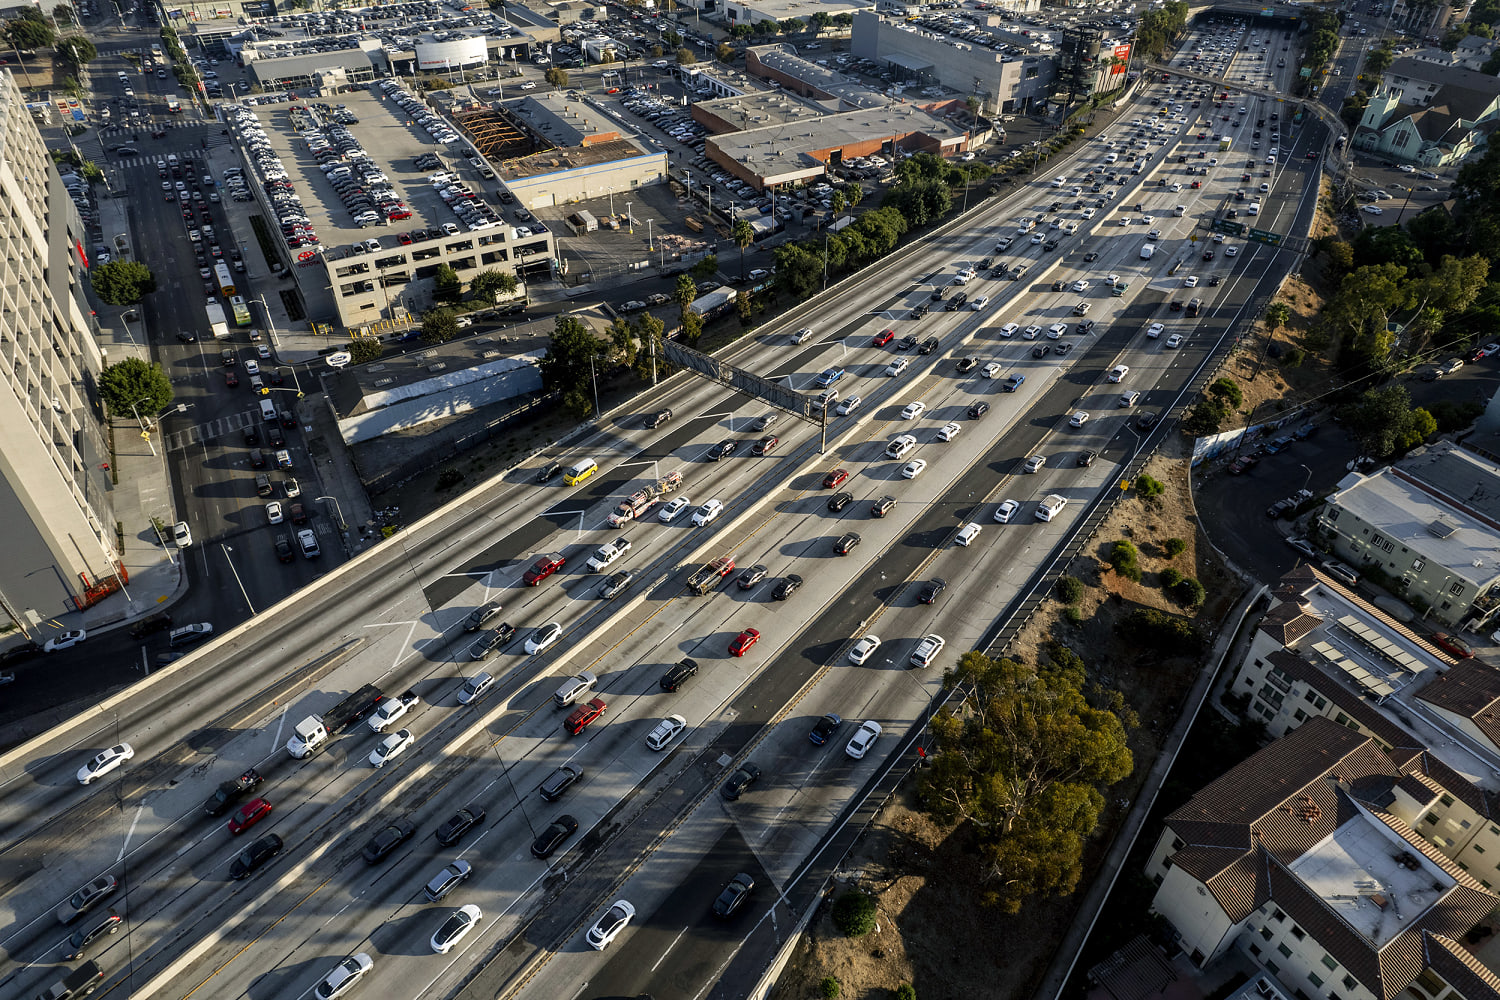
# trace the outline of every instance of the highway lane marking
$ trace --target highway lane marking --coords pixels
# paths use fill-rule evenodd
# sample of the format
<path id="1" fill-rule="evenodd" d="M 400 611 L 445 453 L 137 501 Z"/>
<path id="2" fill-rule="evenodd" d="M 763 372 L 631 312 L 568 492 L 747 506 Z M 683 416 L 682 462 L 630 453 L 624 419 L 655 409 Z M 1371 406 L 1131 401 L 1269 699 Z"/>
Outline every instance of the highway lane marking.
<path id="1" fill-rule="evenodd" d="M 659 967 L 666 959 L 668 955 L 690 928 L 691 925 L 686 925 L 666 948 L 659 959 L 651 968 L 651 972 L 656 972 Z"/>

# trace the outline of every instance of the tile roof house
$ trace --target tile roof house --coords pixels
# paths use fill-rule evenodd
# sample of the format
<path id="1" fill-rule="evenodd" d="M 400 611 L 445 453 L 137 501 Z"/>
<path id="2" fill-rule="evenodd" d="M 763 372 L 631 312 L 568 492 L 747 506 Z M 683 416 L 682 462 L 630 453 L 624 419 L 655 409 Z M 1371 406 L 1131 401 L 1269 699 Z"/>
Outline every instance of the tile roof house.
<path id="1" fill-rule="evenodd" d="M 1500 898 L 1411 827 L 1435 790 L 1419 771 L 1404 772 L 1375 738 L 1321 717 L 1314 717 L 1205 787 L 1169 816 L 1146 869 L 1158 886 L 1152 908 L 1173 923 L 1185 954 L 1202 967 L 1236 946 L 1286 984 L 1311 983 L 1297 994 L 1352 1000 L 1394 1000 L 1420 978 L 1457 988 L 1467 1000 L 1500 998 L 1496 977 L 1458 942 L 1500 905 Z"/>
<path id="2" fill-rule="evenodd" d="M 1447 65 L 1411 58 L 1395 59 L 1366 107 L 1353 141 L 1355 148 L 1400 162 L 1436 169 L 1459 163 L 1486 146 L 1491 132 L 1500 124 L 1500 79 L 1454 65 Z"/>

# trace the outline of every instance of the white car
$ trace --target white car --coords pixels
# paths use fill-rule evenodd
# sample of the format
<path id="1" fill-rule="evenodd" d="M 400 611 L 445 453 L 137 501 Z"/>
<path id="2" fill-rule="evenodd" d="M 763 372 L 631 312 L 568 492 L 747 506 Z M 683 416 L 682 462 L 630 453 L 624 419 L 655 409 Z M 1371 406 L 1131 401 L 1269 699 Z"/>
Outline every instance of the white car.
<path id="1" fill-rule="evenodd" d="M 561 622 L 552 621 L 534 631 L 526 641 L 524 647 L 527 654 L 534 654 L 545 650 L 555 643 L 560 637 L 562 630 Z"/>
<path id="2" fill-rule="evenodd" d="M 179 521 L 174 525 L 173 532 L 175 544 L 180 548 L 190 547 L 193 541 L 190 528 L 186 521 Z"/>
<path id="3" fill-rule="evenodd" d="M 1238 248 L 1234 246 L 1228 246 L 1223 251 L 1225 257 L 1235 257 L 1238 253 Z"/>
<path id="4" fill-rule="evenodd" d="M 892 377 L 900 375 L 910 364 L 910 359 L 905 357 L 897 357 L 889 364 L 885 370 L 885 374 Z"/>
<path id="5" fill-rule="evenodd" d="M 383 699 L 367 721 L 369 728 L 376 733 L 381 733 L 390 725 L 402 718 L 419 700 L 416 694 L 401 696 Z"/>
<path id="6" fill-rule="evenodd" d="M 1076 428 L 1081 428 L 1087 423 L 1090 415 L 1085 411 L 1080 410 L 1073 413 L 1069 421 L 1070 426 Z"/>
<path id="7" fill-rule="evenodd" d="M 1075 292 L 1082 292 L 1087 290 L 1090 286 L 1090 282 L 1085 279 L 1077 279 L 1072 285 L 1072 290 Z"/>
<path id="8" fill-rule="evenodd" d="M 401 729 L 387 736 L 369 755 L 369 763 L 376 768 L 381 768 L 391 760 L 398 756 L 414 742 L 414 736 L 409 730 Z"/>
<path id="9" fill-rule="evenodd" d="M 284 519 L 282 506 L 280 502 L 272 501 L 265 505 L 268 522 L 273 525 L 282 523 Z"/>
<path id="10" fill-rule="evenodd" d="M 859 406 L 863 399 L 858 395 L 853 395 L 841 402 L 836 409 L 836 413 L 840 415 L 846 415 L 853 412 Z"/>
<path id="11" fill-rule="evenodd" d="M 1146 332 L 1147 339 L 1155 339 L 1161 336 L 1164 331 L 1164 324 L 1160 323 L 1152 323 Z"/>
<path id="12" fill-rule="evenodd" d="M 533 81 L 527 81 L 521 83 L 519 89 L 526 91 L 536 89 L 537 84 Z"/>
<path id="13" fill-rule="evenodd" d="M 1042 332 L 1042 328 L 1038 325 L 1029 325 L 1022 333 L 1022 338 L 1026 340 L 1035 340 Z"/>
<path id="14" fill-rule="evenodd" d="M 694 526 L 704 526 L 716 520 L 721 514 L 724 508 L 721 501 L 713 499 L 700 506 L 693 514 L 691 519 Z"/>
<path id="15" fill-rule="evenodd" d="M 1149 214 L 1142 216 L 1142 223 L 1149 225 L 1153 224 L 1156 220 L 1155 216 Z"/>
<path id="16" fill-rule="evenodd" d="M 646 744 L 651 750 L 658 751 L 664 750 L 672 741 L 675 737 L 685 729 L 687 723 L 681 715 L 670 715 L 659 722 L 646 738 Z"/>
<path id="17" fill-rule="evenodd" d="M 350 991 L 373 966 L 373 962 L 368 954 L 358 953 L 343 960 L 320 981 L 313 991 L 313 996 L 319 1000 L 334 1000 Z"/>
<path id="18" fill-rule="evenodd" d="M 1127 365 L 1121 364 L 1111 369 L 1107 377 L 1109 382 L 1114 383 L 1120 383 L 1130 370 Z"/>
<path id="19" fill-rule="evenodd" d="M 872 634 L 866 634 L 857 641 L 851 648 L 848 655 L 850 662 L 857 665 L 862 665 L 867 662 L 881 644 L 879 637 Z"/>
<path id="20" fill-rule="evenodd" d="M 846 746 L 846 752 L 849 757 L 856 759 L 862 759 L 880 736 L 883 728 L 877 723 L 872 721 L 864 721 Z"/>
<path id="21" fill-rule="evenodd" d="M 1012 499 L 1006 499 L 999 504 L 994 516 L 994 520 L 999 523 L 1009 523 L 1018 511 L 1020 507 L 1019 502 Z"/>
<path id="22" fill-rule="evenodd" d="M 636 912 L 634 906 L 626 900 L 620 899 L 614 902 L 606 913 L 599 918 L 587 933 L 586 937 L 590 946 L 597 950 L 603 951 L 628 924 Z"/>
<path id="23" fill-rule="evenodd" d="M 1384 210 L 1379 206 L 1371 204 L 1367 204 L 1361 209 L 1365 212 L 1372 215 L 1382 215 Z"/>
<path id="24" fill-rule="evenodd" d="M 494 677 L 485 671 L 466 679 L 459 691 L 457 697 L 460 704 L 468 705 L 474 702 L 486 692 L 494 683 Z"/>
<path id="25" fill-rule="evenodd" d="M 1212 237 L 1212 241 L 1217 244 L 1221 244 L 1225 242 L 1225 235 L 1220 233 L 1215 233 Z"/>
<path id="26" fill-rule="evenodd" d="M 1191 275 L 1183 278 L 1183 287 L 1193 288 L 1197 286 L 1199 282 L 1197 275 Z"/>
<path id="27" fill-rule="evenodd" d="M 901 414 L 902 419 L 911 420 L 918 418 L 926 411 L 925 402 L 917 401 L 908 404 L 903 410 Z"/>
<path id="28" fill-rule="evenodd" d="M 950 422 L 940 429 L 937 436 L 938 441 L 949 442 L 955 439 L 961 431 L 961 425 L 956 422 Z"/>
<path id="29" fill-rule="evenodd" d="M 1003 338 L 1009 338 L 1013 336 L 1019 331 L 1020 327 L 1017 323 L 1011 322 L 1003 325 L 997 332 Z"/>
<path id="30" fill-rule="evenodd" d="M 931 665 L 944 648 L 946 643 L 944 638 L 936 634 L 929 634 L 919 641 L 910 657 L 911 665 L 924 668 Z"/>
<path id="31" fill-rule="evenodd" d="M 244 368 L 246 374 L 252 376 L 259 374 L 259 364 L 257 360 L 253 359 L 246 359 L 243 364 Z"/>
<path id="32" fill-rule="evenodd" d="M 1036 473 L 1046 466 L 1048 458 L 1044 455 L 1033 455 L 1025 461 L 1024 468 L 1027 473 Z"/>
<path id="33" fill-rule="evenodd" d="M 430 943 L 434 953 L 446 954 L 464 938 L 478 923 L 482 917 L 482 910 L 474 904 L 468 904 L 461 907 L 444 921 L 432 937 Z"/>
<path id="34" fill-rule="evenodd" d="M 991 379 L 998 377 L 1001 373 L 1002 369 L 1002 364 L 993 362 L 986 365 L 982 370 L 982 376 Z"/>
<path id="35" fill-rule="evenodd" d="M 122 743 L 101 752 L 84 765 L 78 769 L 76 777 L 80 784 L 88 785 L 93 781 L 111 772 L 133 758 L 135 752 L 129 743 Z"/>
<path id="36" fill-rule="evenodd" d="M 86 629 L 78 629 L 65 632 L 45 642 L 43 648 L 43 652 L 51 652 L 66 649 L 83 642 L 87 637 Z"/>
<path id="37" fill-rule="evenodd" d="M 1182 335 L 1174 334 L 1167 338 L 1165 342 L 1165 348 L 1170 349 L 1176 349 L 1180 347 L 1183 341 Z"/>
<path id="38" fill-rule="evenodd" d="M 791 338 L 791 342 L 795 345 L 800 345 L 811 339 L 815 332 L 810 328 L 802 328 L 795 332 Z"/>
<path id="39" fill-rule="evenodd" d="M 924 471 L 927 466 L 926 460 L 918 459 L 908 462 L 902 469 L 902 476 L 907 479 L 915 479 Z"/>
<path id="40" fill-rule="evenodd" d="M 662 523 L 670 523 L 686 509 L 691 506 L 691 502 L 686 496 L 673 499 L 663 506 L 658 516 L 658 520 Z"/>

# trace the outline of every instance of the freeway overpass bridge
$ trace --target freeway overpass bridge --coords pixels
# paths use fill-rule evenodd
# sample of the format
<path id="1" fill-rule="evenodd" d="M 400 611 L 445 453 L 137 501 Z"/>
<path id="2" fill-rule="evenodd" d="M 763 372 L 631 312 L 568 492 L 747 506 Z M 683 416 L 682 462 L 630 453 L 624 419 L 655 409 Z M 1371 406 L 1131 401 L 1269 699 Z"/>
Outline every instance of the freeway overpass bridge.
<path id="1" fill-rule="evenodd" d="M 1287 107 L 1299 109 L 1317 119 L 1328 128 L 1333 135 L 1347 138 L 1349 129 L 1337 113 L 1316 99 L 1293 97 L 1277 91 L 1229 81 L 1222 77 L 1183 68 L 1152 62 L 1143 62 L 1142 67 L 1143 72 L 1149 74 L 1167 73 L 1180 78 L 1209 83 L 1221 92 L 1228 91 L 1278 102 Z"/>

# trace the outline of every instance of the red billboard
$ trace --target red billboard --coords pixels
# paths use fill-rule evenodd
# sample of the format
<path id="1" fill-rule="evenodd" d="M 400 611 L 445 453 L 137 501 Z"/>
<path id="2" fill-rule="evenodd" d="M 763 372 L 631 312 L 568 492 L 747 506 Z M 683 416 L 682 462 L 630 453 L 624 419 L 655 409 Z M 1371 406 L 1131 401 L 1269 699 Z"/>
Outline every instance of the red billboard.
<path id="1" fill-rule="evenodd" d="M 1114 75 L 1125 73 L 1130 53 L 1130 44 L 1116 45 L 1113 51 L 1114 64 L 1111 68 L 1111 74 Z"/>

